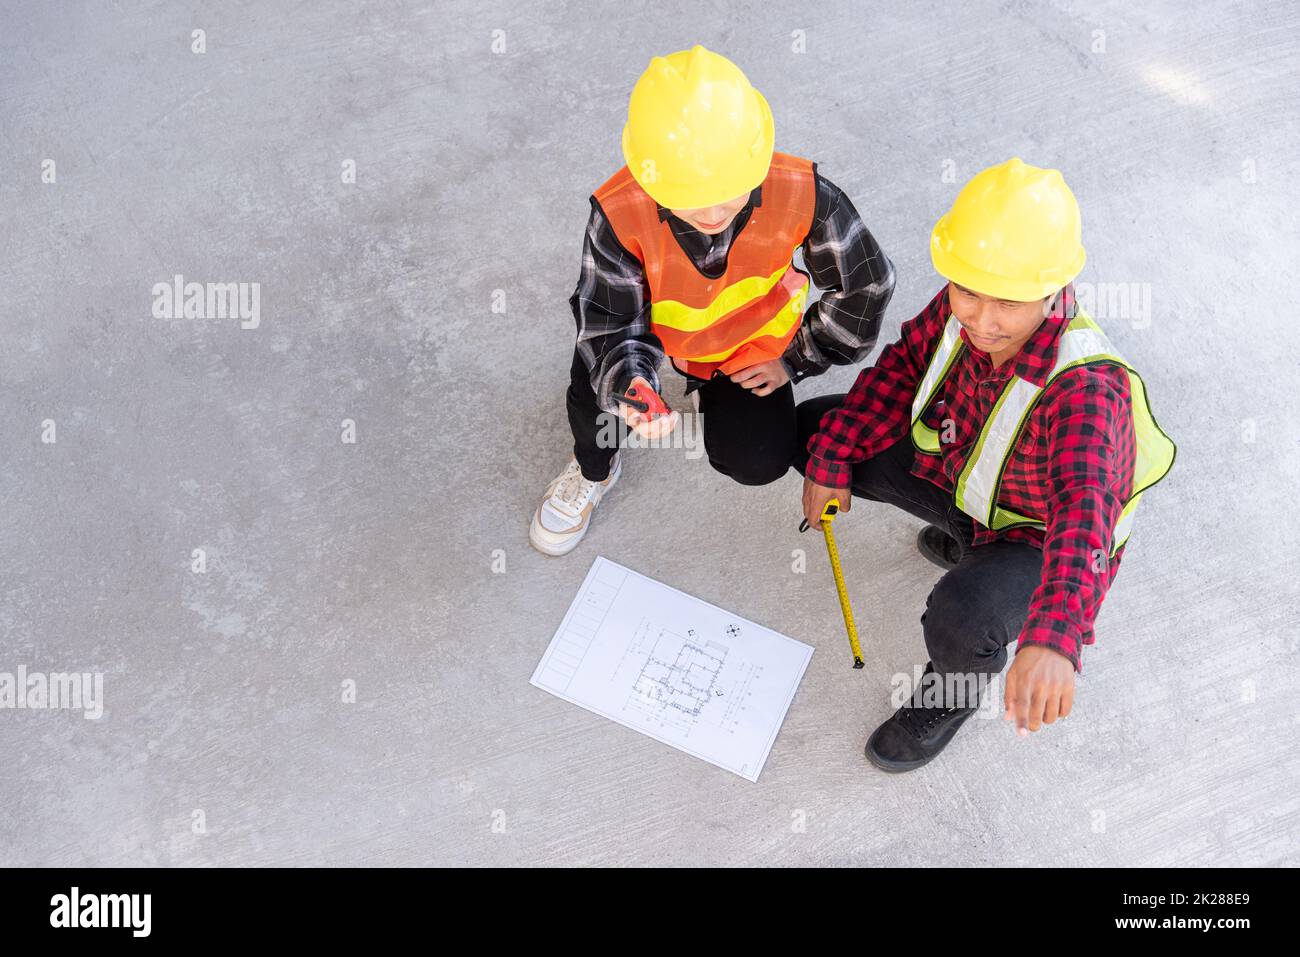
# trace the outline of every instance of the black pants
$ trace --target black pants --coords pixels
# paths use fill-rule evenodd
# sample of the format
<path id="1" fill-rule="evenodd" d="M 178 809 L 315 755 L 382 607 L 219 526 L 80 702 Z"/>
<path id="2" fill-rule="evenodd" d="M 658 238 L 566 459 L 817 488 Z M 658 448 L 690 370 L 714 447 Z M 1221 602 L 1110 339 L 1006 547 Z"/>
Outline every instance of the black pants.
<path id="1" fill-rule="evenodd" d="M 926 646 L 935 671 L 941 675 L 998 675 L 1007 661 L 1007 645 L 1017 638 L 1027 616 L 1030 599 L 1041 581 L 1043 551 L 1026 543 L 1000 540 L 972 548 L 973 521 L 956 507 L 952 494 L 910 473 L 915 452 L 911 440 L 907 436 L 874 457 L 854 466 L 852 488 L 853 497 L 888 503 L 946 531 L 961 544 L 961 557 L 956 567 L 946 572 L 931 590 L 921 619 Z M 799 404 L 797 411 L 799 442 L 794 463 L 801 473 L 807 462 L 806 441 L 817 432 L 822 415 L 842 403 L 844 395 L 818 397 Z"/>
<path id="2" fill-rule="evenodd" d="M 796 419 L 792 385 L 788 383 L 761 398 L 720 375 L 700 385 L 700 413 L 703 417 L 704 447 L 710 463 L 716 470 L 744 485 L 765 485 L 786 474 L 796 452 Z M 585 477 L 596 482 L 607 478 L 615 446 L 626 442 L 626 428 L 600 409 L 581 356 L 575 350 L 567 399 L 568 416 L 575 443 L 574 452 Z"/>

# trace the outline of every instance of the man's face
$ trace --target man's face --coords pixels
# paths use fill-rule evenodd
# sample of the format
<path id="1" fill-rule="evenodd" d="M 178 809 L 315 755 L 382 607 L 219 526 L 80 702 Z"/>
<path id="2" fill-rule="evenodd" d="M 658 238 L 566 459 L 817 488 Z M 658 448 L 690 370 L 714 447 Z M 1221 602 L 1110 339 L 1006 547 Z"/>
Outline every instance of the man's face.
<path id="1" fill-rule="evenodd" d="M 999 361 L 1015 355 L 1045 320 L 1052 297 L 1026 302 L 1003 300 L 972 291 L 955 283 L 949 282 L 949 303 L 952 313 L 963 327 L 974 346 Z"/>
<path id="2" fill-rule="evenodd" d="M 750 193 L 745 194 L 723 204 L 694 209 L 672 209 L 671 212 L 693 228 L 708 235 L 716 235 L 726 229 L 747 203 Z"/>

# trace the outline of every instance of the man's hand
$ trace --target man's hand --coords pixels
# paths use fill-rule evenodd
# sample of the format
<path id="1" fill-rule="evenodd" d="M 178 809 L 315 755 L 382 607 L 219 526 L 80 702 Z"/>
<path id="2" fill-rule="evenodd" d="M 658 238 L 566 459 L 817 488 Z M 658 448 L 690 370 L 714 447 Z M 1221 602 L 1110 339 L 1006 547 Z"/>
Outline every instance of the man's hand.
<path id="1" fill-rule="evenodd" d="M 790 378 L 781 361 L 777 359 L 757 364 L 743 369 L 729 377 L 731 381 L 751 391 L 757 396 L 765 396 L 789 382 Z"/>
<path id="2" fill-rule="evenodd" d="M 1050 724 L 1069 715 L 1074 698 L 1075 674 L 1073 664 L 1063 655 L 1044 646 L 1030 645 L 1018 650 L 1007 674 L 1005 694 L 1005 720 L 1014 721 L 1016 733 L 1021 736 L 1038 731 L 1043 723 Z"/>
<path id="3" fill-rule="evenodd" d="M 647 414 L 620 402 L 618 406 L 619 414 L 630 428 L 641 438 L 651 440 L 659 439 L 669 434 L 674 430 L 680 419 L 679 413 L 675 411 L 652 418 Z M 638 395 L 657 394 L 649 382 L 642 377 L 636 375 L 628 386 L 636 388 Z"/>
<path id="4" fill-rule="evenodd" d="M 851 510 L 851 492 L 850 488 L 836 489 L 818 485 L 805 478 L 803 489 L 803 505 L 804 515 L 810 527 L 822 532 L 821 516 L 828 502 L 833 498 L 839 501 L 840 511 L 846 512 Z"/>

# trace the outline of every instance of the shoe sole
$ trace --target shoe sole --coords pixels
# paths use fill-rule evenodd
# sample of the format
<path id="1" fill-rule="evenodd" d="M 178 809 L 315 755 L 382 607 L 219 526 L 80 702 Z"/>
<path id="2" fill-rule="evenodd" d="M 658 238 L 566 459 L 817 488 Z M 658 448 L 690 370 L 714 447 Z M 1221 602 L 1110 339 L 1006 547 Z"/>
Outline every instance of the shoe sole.
<path id="1" fill-rule="evenodd" d="M 589 513 L 587 522 L 579 531 L 575 531 L 562 545 L 556 546 L 535 537 L 535 531 L 540 525 L 540 506 L 535 510 L 529 532 L 529 544 L 539 552 L 550 557 L 560 557 L 574 550 L 587 533 L 595 507 L 615 485 L 621 475 L 621 459 L 611 476 L 609 484 L 602 489 L 592 503 L 592 513 Z"/>
<path id="2" fill-rule="evenodd" d="M 889 762 L 875 754 L 872 749 L 869 742 L 864 754 L 873 766 L 887 773 L 898 774 L 919 769 L 932 761 L 941 754 L 942 750 L 920 762 L 904 764 Z"/>

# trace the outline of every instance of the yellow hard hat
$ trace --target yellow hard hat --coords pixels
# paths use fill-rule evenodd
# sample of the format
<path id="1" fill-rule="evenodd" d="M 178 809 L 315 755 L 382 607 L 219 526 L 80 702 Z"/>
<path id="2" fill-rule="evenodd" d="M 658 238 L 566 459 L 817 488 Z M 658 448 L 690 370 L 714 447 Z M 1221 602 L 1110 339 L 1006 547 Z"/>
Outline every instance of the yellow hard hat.
<path id="1" fill-rule="evenodd" d="M 767 102 L 749 83 L 743 72 L 728 59 L 697 44 L 692 49 L 653 59 L 632 90 L 622 144 L 625 161 L 638 183 L 658 204 L 671 209 L 693 209 L 721 204 L 748 193 L 766 178 L 774 146 L 774 124 Z"/>
<path id="2" fill-rule="evenodd" d="M 934 225 L 930 246 L 933 265 L 940 275 L 968 289 L 1001 299 L 1026 302 L 1047 297 L 1062 288 L 1081 272 L 1086 258 L 1081 239 L 1081 223 L 1077 201 L 1058 170 L 1033 167 L 1015 158 L 978 173 L 961 189 L 950 211 Z"/>

